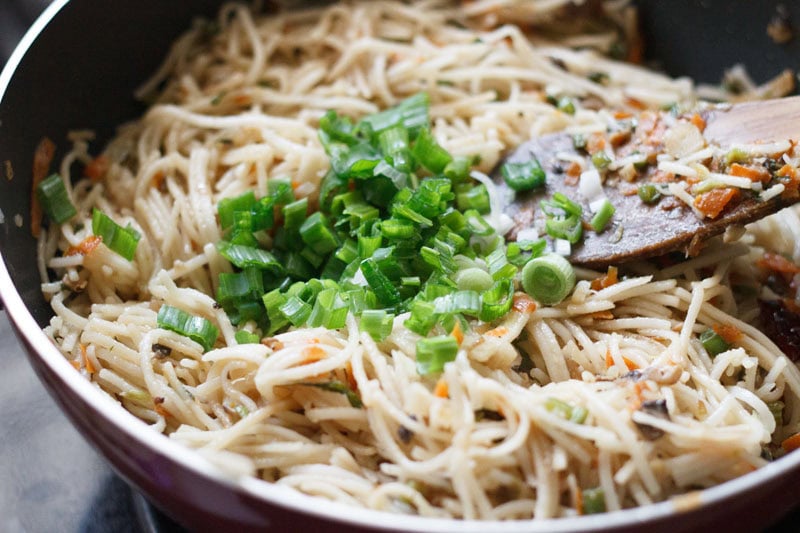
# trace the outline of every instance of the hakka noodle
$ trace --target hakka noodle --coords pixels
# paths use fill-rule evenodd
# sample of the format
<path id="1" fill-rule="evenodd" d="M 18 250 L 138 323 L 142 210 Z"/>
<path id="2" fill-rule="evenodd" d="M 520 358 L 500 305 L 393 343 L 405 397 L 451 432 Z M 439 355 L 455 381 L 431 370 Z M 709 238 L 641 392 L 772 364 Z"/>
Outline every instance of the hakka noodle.
<path id="1" fill-rule="evenodd" d="M 609 58 L 622 42 L 635 53 L 631 6 L 607 2 L 606 17 L 593 33 L 559 35 L 558 28 L 575 7 L 567 1 L 483 1 L 456 3 L 439 1 L 338 3 L 321 8 L 264 15 L 237 4 L 225 4 L 214 21 L 198 21 L 177 40 L 158 71 L 136 94 L 151 104 L 142 118 L 122 126 L 101 154 L 89 154 L 90 132 L 75 131 L 59 172 L 77 214 L 62 224 L 50 223 L 39 237 L 39 269 L 55 315 L 45 330 L 76 370 L 141 420 L 236 475 L 254 476 L 318 497 L 383 511 L 468 519 L 524 519 L 561 517 L 640 506 L 724 482 L 758 468 L 794 447 L 800 424 L 800 371 L 760 328 L 760 309 L 791 314 L 800 257 L 799 212 L 790 208 L 744 229 L 732 228 L 694 257 L 629 264 L 602 273 L 575 267 L 575 288 L 557 305 L 538 304 L 522 291 L 517 274 L 506 283 L 515 294 L 509 312 L 484 320 L 465 312 L 428 328 L 438 344 L 457 346 L 457 354 L 437 371 L 423 372 L 417 357 L 422 336 L 406 325 L 410 307 L 381 315 L 386 335 L 376 335 L 352 309 L 337 328 L 283 325 L 243 319 L 219 303 L 220 280 L 236 271 L 217 244 L 228 238 L 218 213 L 220 202 L 254 191 L 257 202 L 281 179 L 291 178 L 291 200 L 306 198 L 311 213 L 322 203 L 319 192 L 331 164 L 318 128 L 328 109 L 356 121 L 426 93 L 433 139 L 455 160 L 473 161 L 472 177 L 480 181 L 514 147 L 531 137 L 564 130 L 583 137 L 606 132 L 611 121 L 647 110 L 694 109 L 704 94 L 719 98 L 726 94 Z M 692 178 L 712 156 L 700 142 L 699 153 L 662 154 L 653 168 Z M 109 216 L 119 237 L 133 242 L 132 261 L 110 247 L 111 238 L 96 239 L 99 213 Z M 208 343 L 159 324 L 167 310 L 213 332 Z M 770 96 L 776 85 L 755 87 L 741 74 L 739 98 Z M 508 227 L 486 182 L 492 205 L 484 220 L 502 235 Z M 660 190 L 666 197 L 693 204 L 683 181 Z M 782 148 L 782 163 L 796 169 L 798 155 L 791 142 Z M 488 261 L 455 257 L 485 278 Z M 268 250 L 280 233 L 262 231 L 258 243 Z M 350 282 L 373 286 L 365 265 Z M 406 273 L 401 291 L 420 283 L 419 273 Z"/>

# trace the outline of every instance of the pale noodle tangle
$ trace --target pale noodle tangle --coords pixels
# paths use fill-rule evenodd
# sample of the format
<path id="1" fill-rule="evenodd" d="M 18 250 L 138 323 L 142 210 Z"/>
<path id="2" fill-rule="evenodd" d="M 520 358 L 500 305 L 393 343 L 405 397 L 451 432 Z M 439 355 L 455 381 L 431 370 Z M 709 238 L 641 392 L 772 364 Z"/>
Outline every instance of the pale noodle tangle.
<path id="1" fill-rule="evenodd" d="M 99 182 L 82 179 L 70 190 L 83 224 L 68 224 L 40 239 L 40 268 L 55 314 L 47 331 L 76 368 L 142 420 L 231 470 L 291 486 L 304 493 L 382 510 L 471 519 L 547 518 L 577 514 L 583 488 L 602 487 L 608 510 L 641 505 L 736 477 L 764 465 L 762 447 L 798 431 L 799 370 L 761 333 L 747 324 L 756 308 L 736 305 L 730 287 L 730 273 L 752 280 L 751 261 L 768 237 L 785 239 L 774 248 L 793 254 L 797 236 L 782 234 L 800 226 L 794 211 L 782 214 L 791 222 L 768 221 L 735 245 L 714 244 L 701 257 L 665 273 L 640 264 L 632 277 L 597 292 L 588 286 L 597 273 L 579 271 L 580 282 L 570 298 L 558 306 L 511 312 L 498 326 L 476 325 L 442 375 L 449 397 L 434 394 L 437 377 L 420 377 L 413 362 L 416 337 L 397 318 L 392 335 L 379 346 L 359 330 L 352 316 L 343 330 L 291 330 L 264 344 L 236 346 L 231 323 L 213 299 L 218 272 L 231 270 L 213 246 L 221 237 L 215 218 L 217 201 L 253 189 L 262 195 L 270 178 L 291 176 L 299 196 L 313 196 L 329 162 L 317 139 L 316 121 L 328 108 L 356 117 L 382 109 L 422 90 L 430 92 L 435 136 L 452 154 L 481 155 L 481 170 L 489 172 L 507 150 L 531 136 L 566 128 L 587 132 L 605 129 L 607 109 L 693 102 L 693 84 L 606 59 L 595 53 L 533 42 L 515 25 L 498 25 L 511 2 L 475 2 L 462 11 L 446 2 L 395 3 L 375 1 L 259 18 L 243 7 L 225 6 L 214 25 L 201 22 L 177 41 L 159 73 L 139 93 L 157 101 L 141 120 L 123 127 L 104 153 L 112 164 Z M 127 261 L 101 245 L 86 256 L 58 254 L 91 234 L 91 208 L 95 206 L 143 234 L 134 262 Z M 221 342 L 205 355 L 195 342 L 156 327 L 156 313 L 163 302 L 210 319 L 221 329 Z M 745 335 L 739 346 L 712 360 L 698 341 L 698 333 L 719 322 L 736 325 Z M 356 386 L 364 408 L 351 407 L 345 396 L 307 384 L 332 378 Z M 71 162 L 90 163 L 87 133 L 78 133 L 61 170 L 69 183 Z M 571 94 L 586 104 L 570 117 L 544 101 L 543 91 Z M 584 423 L 571 422 L 545 405 L 554 398 L 589 411 Z M 546 21 L 564 2 L 526 2 L 527 21 Z M 765 402 L 785 401 L 784 427 L 778 427 Z M 667 418 L 638 407 L 651 400 L 665 400 Z M 606 50 L 613 35 L 585 36 L 583 42 Z M 606 86 L 586 79 L 593 70 L 609 74 Z M 532 371 L 520 370 L 520 350 L 530 356 Z M 641 369 L 641 375 L 624 377 L 630 364 Z M 49 282 L 47 267 L 59 274 Z M 574 35 L 566 44 L 582 44 Z"/>

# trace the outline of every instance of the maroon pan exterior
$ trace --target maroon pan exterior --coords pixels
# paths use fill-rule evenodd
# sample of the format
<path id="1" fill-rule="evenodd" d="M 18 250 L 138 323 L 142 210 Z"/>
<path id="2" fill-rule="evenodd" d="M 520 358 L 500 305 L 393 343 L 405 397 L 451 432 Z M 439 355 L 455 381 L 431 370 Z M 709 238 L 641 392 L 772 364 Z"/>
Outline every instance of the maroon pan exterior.
<path id="1" fill-rule="evenodd" d="M 119 407 L 76 373 L 40 330 L 51 312 L 39 292 L 35 242 L 28 230 L 31 156 L 41 136 L 63 139 L 68 128 L 96 129 L 99 139 L 108 138 L 114 126 L 141 111 L 128 95 L 157 65 L 170 41 L 198 14 L 213 14 L 220 1 L 206 0 L 190 2 L 163 2 L 156 0 L 116 3 L 112 11 L 104 0 L 56 0 L 30 30 L 0 76 L 0 162 L 15 169 L 13 180 L 2 179 L 1 209 L 6 221 L 0 225 L 0 296 L 31 363 L 45 388 L 89 443 L 97 449 L 120 474 L 175 520 L 196 531 L 481 531 L 621 531 L 676 532 L 718 528 L 728 531 L 758 531 L 800 503 L 800 453 L 793 453 L 757 471 L 714 488 L 655 505 L 603 515 L 536 522 L 463 522 L 423 519 L 357 509 L 301 495 L 285 488 L 250 479 L 230 479 L 209 461 L 152 430 Z M 789 50 L 767 50 L 760 56 L 785 67 L 789 59 Z M 697 67 L 697 54 L 687 54 L 688 72 Z M 738 16 L 747 21 L 749 6 L 739 6 Z M 759 13 L 772 6 L 775 2 L 758 3 Z M 13 222 L 16 215 L 22 216 L 22 228 Z M 664 28 L 655 27 L 652 35 L 664 34 Z M 645 1 L 645 13 L 657 8 Z M 670 57 L 666 64 L 681 64 L 677 58 Z M 652 16 L 653 20 L 669 21 L 666 17 Z"/>

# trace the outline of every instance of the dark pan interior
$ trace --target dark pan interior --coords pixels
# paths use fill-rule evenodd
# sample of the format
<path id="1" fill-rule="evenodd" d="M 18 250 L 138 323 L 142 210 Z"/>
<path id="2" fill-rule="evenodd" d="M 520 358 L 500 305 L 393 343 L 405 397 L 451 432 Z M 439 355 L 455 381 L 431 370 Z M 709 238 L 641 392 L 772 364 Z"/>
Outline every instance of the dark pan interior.
<path id="1" fill-rule="evenodd" d="M 55 157 L 58 162 L 66 143 L 66 132 L 75 129 L 91 129 L 97 132 L 94 150 L 98 151 L 115 126 L 140 114 L 143 108 L 133 100 L 131 91 L 157 67 L 172 42 L 196 15 L 213 15 L 220 0 L 194 0 L 190 2 L 166 2 L 155 0 L 110 3 L 104 0 L 75 0 L 67 4 L 30 47 L 16 72 L 0 105 L 0 173 L 4 174 L 9 161 L 14 175 L 12 180 L 2 179 L 3 187 L 0 204 L 6 222 L 0 226 L 0 248 L 11 276 L 33 315 L 40 324 L 46 323 L 52 313 L 41 297 L 35 259 L 35 243 L 29 232 L 29 200 L 32 156 L 36 145 L 43 136 L 48 136 L 61 148 Z M 787 45 L 777 45 L 767 36 L 766 27 L 781 2 L 770 0 L 755 2 L 732 2 L 720 0 L 640 0 L 647 55 L 672 75 L 688 75 L 704 82 L 718 82 L 725 67 L 738 62 L 744 63 L 758 82 L 765 81 L 787 67 L 798 69 L 800 65 L 800 35 Z M 800 2 L 784 2 L 794 22 L 800 23 Z M 23 228 L 18 228 L 13 222 L 17 214 L 23 217 Z"/>

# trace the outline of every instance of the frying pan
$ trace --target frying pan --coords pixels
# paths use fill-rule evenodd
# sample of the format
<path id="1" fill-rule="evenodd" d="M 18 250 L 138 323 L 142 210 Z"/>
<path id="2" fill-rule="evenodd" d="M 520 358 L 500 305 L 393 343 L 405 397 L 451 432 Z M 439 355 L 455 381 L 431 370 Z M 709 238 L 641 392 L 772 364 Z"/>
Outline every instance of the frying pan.
<path id="1" fill-rule="evenodd" d="M 141 0 L 111 3 L 104 0 L 56 0 L 32 27 L 0 75 L 0 173 L 4 174 L 0 204 L 4 220 L 0 227 L 0 297 L 40 379 L 74 425 L 127 481 L 139 489 L 156 505 L 190 529 L 235 531 L 396 530 L 439 531 L 640 531 L 685 531 L 724 526 L 729 531 L 757 531 L 800 503 L 800 453 L 794 453 L 734 481 L 671 501 L 621 512 L 555 521 L 494 523 L 439 521 L 355 509 L 301 495 L 285 488 L 249 479 L 232 479 L 202 457 L 155 432 L 116 405 L 77 374 L 40 330 L 52 314 L 40 293 L 34 240 L 30 236 L 28 215 L 32 155 L 37 142 L 46 135 L 62 146 L 68 130 L 87 128 L 98 132 L 93 151 L 98 152 L 118 124 L 137 116 L 144 110 L 131 96 L 133 89 L 155 69 L 171 43 L 198 15 L 213 16 L 221 1 L 165 2 L 161 0 Z M 800 36 L 784 46 L 774 43 L 765 32 L 779 1 L 735 2 L 713 0 L 660 2 L 639 1 L 648 59 L 674 75 L 688 75 L 700 81 L 718 82 L 725 67 L 741 61 L 757 81 L 764 81 L 785 68 L 800 68 Z M 795 1 L 784 5 L 791 19 L 800 24 L 800 5 Z"/>

